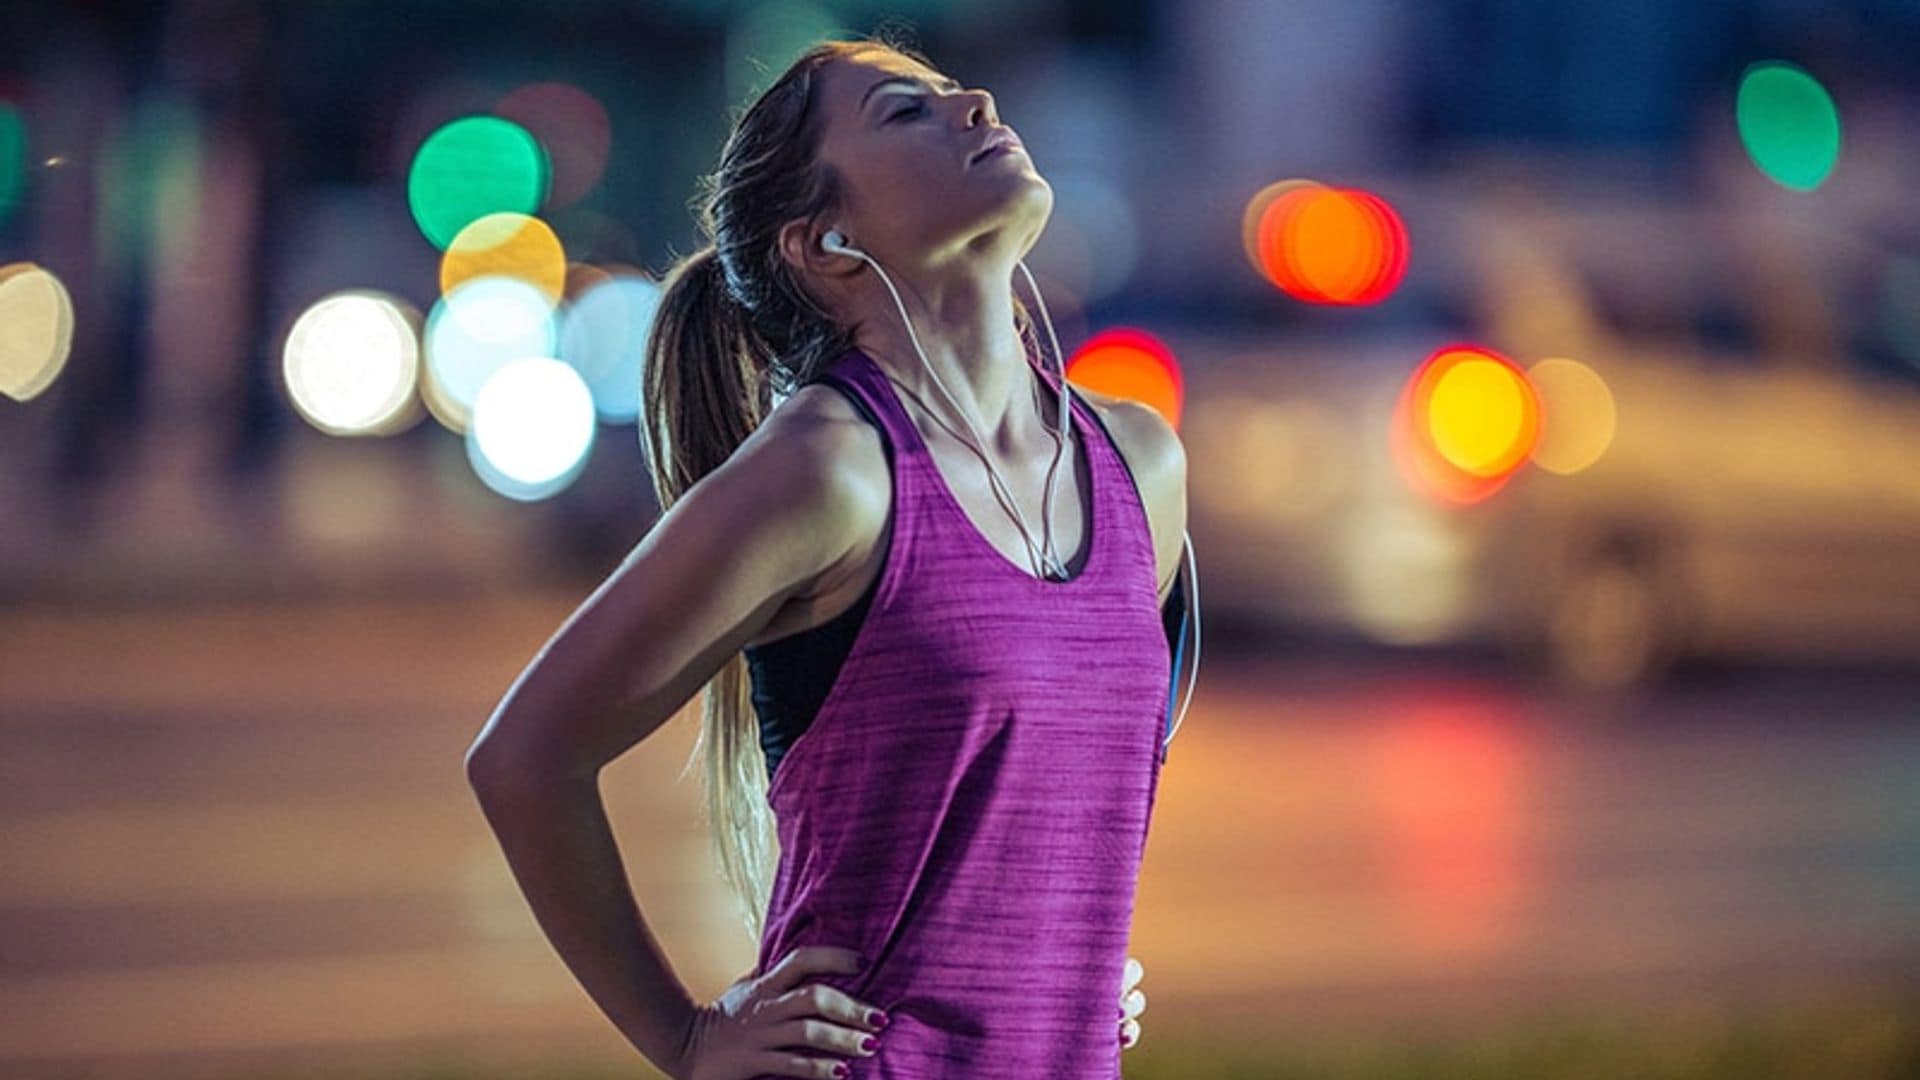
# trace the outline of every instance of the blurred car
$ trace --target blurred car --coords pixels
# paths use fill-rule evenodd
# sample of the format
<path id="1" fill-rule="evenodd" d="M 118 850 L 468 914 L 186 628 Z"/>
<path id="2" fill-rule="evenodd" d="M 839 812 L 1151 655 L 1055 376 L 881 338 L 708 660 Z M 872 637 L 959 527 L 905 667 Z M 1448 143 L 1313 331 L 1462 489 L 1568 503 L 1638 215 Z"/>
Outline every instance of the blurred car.
<path id="1" fill-rule="evenodd" d="M 1307 327 L 1256 333 L 1192 331 L 1175 341 L 1184 369 L 1192 525 L 1207 611 L 1404 645 L 1489 643 L 1566 686 L 1598 690 L 1644 688 L 1687 657 L 1920 660 L 1920 426 L 1920 372 L 1878 305 L 1887 273 L 1914 273 L 1893 254 L 1843 230 L 1790 228 L 1723 210 L 1605 195 L 1551 204 L 1516 188 L 1391 191 L 1413 237 L 1413 265 L 1397 294 L 1371 308 L 1306 312 Z M 1589 465 L 1555 473 L 1528 457 L 1478 500 L 1439 498 L 1414 480 L 1390 436 L 1397 402 L 1424 358 L 1459 342 L 1486 346 L 1511 360 L 1540 392 L 1542 440 L 1580 428 L 1605 446 Z M 1537 386 L 1535 365 L 1547 358 L 1575 359 L 1605 383 L 1603 399 L 1573 401 Z"/>

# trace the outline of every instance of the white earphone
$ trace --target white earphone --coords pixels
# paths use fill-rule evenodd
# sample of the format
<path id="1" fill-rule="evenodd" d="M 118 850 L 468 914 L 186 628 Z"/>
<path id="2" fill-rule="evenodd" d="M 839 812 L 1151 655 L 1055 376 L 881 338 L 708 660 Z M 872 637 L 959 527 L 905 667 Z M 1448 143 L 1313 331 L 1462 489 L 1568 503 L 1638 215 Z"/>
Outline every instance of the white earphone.
<path id="1" fill-rule="evenodd" d="M 1176 717 L 1172 708 L 1173 698 L 1169 698 L 1169 719 L 1165 736 L 1161 745 L 1161 755 L 1163 762 L 1166 750 L 1190 706 L 1198 671 L 1200 655 L 1199 599 L 1198 576 L 1190 533 L 1183 530 L 1184 550 L 1191 594 L 1187 620 L 1173 652 L 1173 680 L 1177 683 L 1184 652 L 1185 625 L 1191 625 L 1194 639 L 1194 655 L 1184 699 Z M 922 351 L 903 303 L 888 277 L 875 260 L 848 242 L 844 234 L 835 227 L 821 236 L 821 247 L 830 253 L 845 254 L 864 259 L 878 272 L 892 294 L 914 345 L 927 369 L 945 394 L 946 389 Z M 1069 431 L 1067 385 L 1061 353 L 1044 300 L 1023 260 L 1017 264 L 1025 276 L 1036 299 L 1060 368 L 1058 374 L 1061 393 L 1059 432 Z M 1046 499 L 1043 504 L 1043 524 L 1046 528 L 1048 550 L 1042 555 L 1047 570 L 1065 576 L 1065 570 L 1051 549 L 1051 518 L 1045 506 L 1051 502 L 1054 474 L 1050 469 L 1047 485 Z M 991 479 L 998 481 L 997 471 L 977 445 L 973 448 L 987 465 Z M 1028 532 L 1017 506 L 1012 507 L 1024 535 Z M 971 420 L 955 405 L 971 431 Z M 1027 534 L 1028 550 L 1032 552 L 1031 536 Z M 1059 449 L 1064 450 L 1065 442 L 1061 440 Z M 1055 467 L 1060 462 L 1056 451 Z"/>

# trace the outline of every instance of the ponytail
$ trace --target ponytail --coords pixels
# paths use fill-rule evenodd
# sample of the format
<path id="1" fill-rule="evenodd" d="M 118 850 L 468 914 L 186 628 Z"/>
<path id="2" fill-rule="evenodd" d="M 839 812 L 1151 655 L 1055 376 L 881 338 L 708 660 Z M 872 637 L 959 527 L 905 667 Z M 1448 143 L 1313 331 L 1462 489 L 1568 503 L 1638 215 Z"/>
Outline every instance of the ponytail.
<path id="1" fill-rule="evenodd" d="M 650 473 L 660 507 L 663 513 L 696 482 L 724 462 L 764 418 L 763 389 L 767 350 L 752 329 L 747 313 L 732 296 L 716 248 L 709 244 L 681 261 L 667 275 L 645 359 L 646 436 Z"/>
<path id="2" fill-rule="evenodd" d="M 663 514 L 698 481 L 724 463 L 764 418 L 767 349 L 729 287 L 723 262 L 709 244 L 680 261 L 666 276 L 645 357 L 644 425 L 651 479 Z M 739 904 L 748 930 L 758 940 L 770 894 L 772 869 L 777 860 L 777 837 L 767 798 L 766 761 L 752 717 L 750 676 L 742 653 L 731 655 L 703 689 L 699 735 L 683 773 L 702 760 L 706 817 L 721 875 Z"/>

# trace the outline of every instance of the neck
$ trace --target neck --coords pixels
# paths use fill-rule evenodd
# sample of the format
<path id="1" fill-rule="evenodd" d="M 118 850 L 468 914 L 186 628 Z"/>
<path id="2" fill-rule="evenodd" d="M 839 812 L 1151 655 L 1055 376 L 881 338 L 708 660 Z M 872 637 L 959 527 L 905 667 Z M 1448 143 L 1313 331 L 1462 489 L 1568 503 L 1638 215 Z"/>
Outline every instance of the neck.
<path id="1" fill-rule="evenodd" d="M 970 422 L 991 451 L 1004 456 L 1017 456 L 1040 440 L 1052 442 L 1035 402 L 1034 377 L 1014 319 L 1011 263 L 995 262 L 988 266 L 975 262 L 964 266 L 888 268 L 888 274 L 913 324 L 911 337 L 891 293 L 875 273 L 862 275 L 855 322 L 855 343 L 877 361 L 893 379 L 912 390 L 923 401 L 950 414 L 946 417 L 964 432 Z M 916 336 L 926 362 L 913 348 Z M 938 375 L 938 382 L 926 369 L 929 364 Z M 967 419 L 950 413 L 957 407 Z"/>

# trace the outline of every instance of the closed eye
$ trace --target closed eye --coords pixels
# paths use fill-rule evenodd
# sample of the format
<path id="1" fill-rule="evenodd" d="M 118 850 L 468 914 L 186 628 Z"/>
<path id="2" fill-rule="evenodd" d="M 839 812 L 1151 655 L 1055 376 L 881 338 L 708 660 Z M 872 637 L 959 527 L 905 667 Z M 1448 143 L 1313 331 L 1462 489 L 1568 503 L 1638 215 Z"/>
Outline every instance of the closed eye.
<path id="1" fill-rule="evenodd" d="M 888 117 L 888 122 L 904 117 L 922 110 L 922 105 L 917 102 L 912 105 L 897 111 Z"/>

